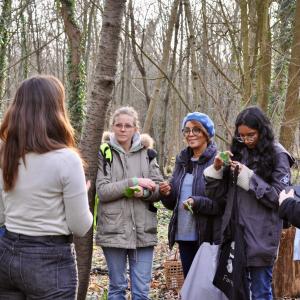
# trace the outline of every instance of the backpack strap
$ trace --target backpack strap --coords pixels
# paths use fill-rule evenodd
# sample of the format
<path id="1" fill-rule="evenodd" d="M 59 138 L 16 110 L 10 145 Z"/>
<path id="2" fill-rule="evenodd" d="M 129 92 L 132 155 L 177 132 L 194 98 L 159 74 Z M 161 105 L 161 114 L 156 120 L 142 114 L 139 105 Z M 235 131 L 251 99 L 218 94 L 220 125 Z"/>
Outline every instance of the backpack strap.
<path id="1" fill-rule="evenodd" d="M 107 171 L 106 169 L 108 163 L 110 167 L 113 160 L 113 157 L 111 148 L 109 144 L 108 143 L 104 143 L 100 145 L 99 150 L 99 151 L 104 159 L 104 175 L 107 176 Z"/>
<path id="2" fill-rule="evenodd" d="M 157 158 L 157 153 L 154 149 L 149 148 L 147 149 L 147 153 L 149 160 L 149 164 L 156 156 Z"/>

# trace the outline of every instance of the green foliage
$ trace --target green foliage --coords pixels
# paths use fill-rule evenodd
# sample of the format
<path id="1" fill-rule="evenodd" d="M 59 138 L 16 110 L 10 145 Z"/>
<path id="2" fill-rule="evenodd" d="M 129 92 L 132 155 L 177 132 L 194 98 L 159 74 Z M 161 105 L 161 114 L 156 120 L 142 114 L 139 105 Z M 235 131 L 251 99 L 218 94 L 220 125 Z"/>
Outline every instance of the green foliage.
<path id="1" fill-rule="evenodd" d="M 93 223 L 93 230 L 96 231 L 97 225 L 97 216 L 98 218 L 97 214 L 98 212 L 99 198 L 97 194 L 96 193 L 95 202 L 94 208 Z"/>
<path id="2" fill-rule="evenodd" d="M 131 198 L 133 197 L 135 192 L 139 192 L 139 188 L 135 187 L 128 187 L 124 190 L 123 195 L 127 198 Z"/>
<path id="3" fill-rule="evenodd" d="M 227 152 L 222 152 L 220 153 L 220 157 L 226 166 L 227 165 L 229 164 L 230 156 L 229 158 L 229 153 Z"/>
<path id="4" fill-rule="evenodd" d="M 104 291 L 101 297 L 101 300 L 107 300 L 108 298 L 108 290 L 106 289 L 104 289 Z"/>

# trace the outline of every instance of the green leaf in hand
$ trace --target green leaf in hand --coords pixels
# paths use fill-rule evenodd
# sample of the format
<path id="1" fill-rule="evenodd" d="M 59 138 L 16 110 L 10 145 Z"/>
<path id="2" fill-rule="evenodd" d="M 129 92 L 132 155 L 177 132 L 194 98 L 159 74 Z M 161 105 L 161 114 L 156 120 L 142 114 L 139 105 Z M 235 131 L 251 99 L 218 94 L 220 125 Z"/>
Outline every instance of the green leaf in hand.
<path id="1" fill-rule="evenodd" d="M 192 215 L 193 213 L 192 207 L 189 202 L 185 202 L 185 205 L 191 213 Z"/>
<path id="2" fill-rule="evenodd" d="M 139 192 L 140 191 L 138 187 L 128 187 L 124 189 L 123 195 L 127 198 L 131 198 L 133 197 L 135 192 Z"/>
<path id="3" fill-rule="evenodd" d="M 220 154 L 220 158 L 223 160 L 224 164 L 224 165 L 228 165 L 229 164 L 230 156 L 229 158 L 229 153 L 227 152 L 221 152 Z"/>

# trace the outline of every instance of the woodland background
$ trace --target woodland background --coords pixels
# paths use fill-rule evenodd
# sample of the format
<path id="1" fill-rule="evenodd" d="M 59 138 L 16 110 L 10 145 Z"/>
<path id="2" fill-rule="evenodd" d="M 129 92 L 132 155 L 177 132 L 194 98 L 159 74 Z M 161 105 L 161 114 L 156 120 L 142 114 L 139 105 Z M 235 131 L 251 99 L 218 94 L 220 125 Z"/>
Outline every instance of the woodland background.
<path id="1" fill-rule="evenodd" d="M 257 104 L 265 111 L 272 121 L 278 140 L 298 158 L 300 105 L 299 98 L 300 74 L 300 0 L 103 0 L 0 0 L 0 105 L 1 117 L 12 99 L 17 85 L 24 79 L 34 74 L 51 74 L 57 76 L 66 85 L 68 110 L 77 135 L 78 145 L 88 165 L 86 176 L 94 183 L 97 170 L 97 153 L 103 130 L 107 129 L 110 112 L 122 105 L 133 105 L 141 115 L 141 131 L 150 133 L 155 138 L 162 173 L 169 174 L 175 156 L 183 145 L 180 130 L 180 122 L 187 112 L 196 110 L 209 114 L 215 123 L 217 135 L 215 139 L 220 149 L 226 149 L 232 137 L 235 117 L 240 110 L 249 105 Z M 92 231 L 84 238 L 76 240 L 80 278 L 79 299 L 84 299 L 89 280 L 89 275 L 92 253 Z M 95 189 L 93 183 L 89 195 L 91 210 L 94 206 Z"/>

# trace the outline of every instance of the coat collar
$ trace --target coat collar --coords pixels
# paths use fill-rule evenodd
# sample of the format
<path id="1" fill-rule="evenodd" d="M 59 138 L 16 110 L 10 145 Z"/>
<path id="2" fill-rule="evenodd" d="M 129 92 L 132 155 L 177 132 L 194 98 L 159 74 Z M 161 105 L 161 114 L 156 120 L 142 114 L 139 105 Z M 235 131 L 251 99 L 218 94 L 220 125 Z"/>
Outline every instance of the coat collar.
<path id="1" fill-rule="evenodd" d="M 200 157 L 197 162 L 198 164 L 202 164 L 206 162 L 216 155 L 217 149 L 216 145 L 212 140 L 208 145 L 204 152 Z M 177 163 L 185 165 L 189 162 L 193 155 L 193 152 L 191 148 L 189 147 L 188 147 L 181 151 L 181 152 L 177 157 L 176 162 L 177 160 Z"/>

